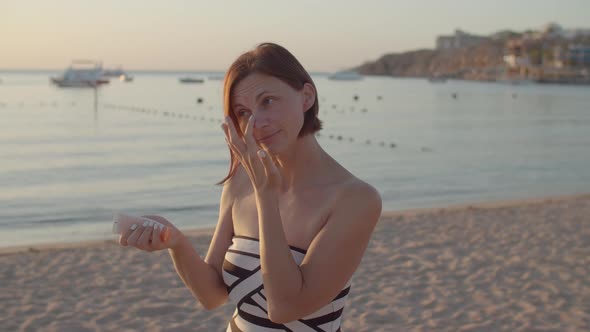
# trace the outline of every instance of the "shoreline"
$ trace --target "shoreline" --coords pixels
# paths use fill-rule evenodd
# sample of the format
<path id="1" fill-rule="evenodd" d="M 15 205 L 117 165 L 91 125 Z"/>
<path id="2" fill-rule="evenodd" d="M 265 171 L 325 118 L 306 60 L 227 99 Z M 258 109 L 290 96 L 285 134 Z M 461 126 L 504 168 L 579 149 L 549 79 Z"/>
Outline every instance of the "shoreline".
<path id="1" fill-rule="evenodd" d="M 418 208 L 412 209 L 382 211 L 381 219 L 389 219 L 405 215 L 410 216 L 421 214 L 448 212 L 456 212 L 462 210 L 495 209 L 512 207 L 524 205 L 535 205 L 581 199 L 590 199 L 590 193 L 584 193 L 582 194 L 577 194 L 557 196 L 551 196 L 531 198 L 508 200 L 487 201 L 457 204 L 439 207 Z M 30 244 L 0 247 L 0 256 L 11 255 L 21 253 L 33 253 L 45 251 L 51 251 L 67 249 L 98 247 L 108 245 L 117 244 L 115 240 L 103 239 L 97 240 L 86 240 L 82 241 Z M 212 236 L 216 227 L 208 227 L 206 228 L 192 228 L 184 230 L 184 234 L 191 238 L 205 235 Z"/>

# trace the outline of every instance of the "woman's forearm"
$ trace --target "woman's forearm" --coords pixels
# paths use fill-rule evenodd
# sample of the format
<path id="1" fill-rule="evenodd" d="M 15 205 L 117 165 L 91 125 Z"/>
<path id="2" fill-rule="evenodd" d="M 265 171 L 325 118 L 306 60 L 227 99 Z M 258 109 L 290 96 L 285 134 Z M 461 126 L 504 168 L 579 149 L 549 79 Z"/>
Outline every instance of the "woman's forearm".
<path id="1" fill-rule="evenodd" d="M 226 302 L 228 297 L 227 288 L 222 278 L 213 267 L 204 261 L 198 254 L 188 239 L 183 238 L 175 248 L 169 249 L 169 253 L 173 261 L 174 266 L 179 276 L 192 293 L 207 310 L 211 310 L 220 306 Z"/>
<path id="2" fill-rule="evenodd" d="M 301 272 L 292 255 L 284 233 L 282 222 L 275 193 L 270 192 L 262 192 L 256 194 L 259 217 L 259 223 L 261 259 L 261 267 L 264 287 L 269 307 L 269 313 L 271 316 L 280 314 L 279 309 L 284 310 L 286 306 L 299 292 L 303 284 Z"/>

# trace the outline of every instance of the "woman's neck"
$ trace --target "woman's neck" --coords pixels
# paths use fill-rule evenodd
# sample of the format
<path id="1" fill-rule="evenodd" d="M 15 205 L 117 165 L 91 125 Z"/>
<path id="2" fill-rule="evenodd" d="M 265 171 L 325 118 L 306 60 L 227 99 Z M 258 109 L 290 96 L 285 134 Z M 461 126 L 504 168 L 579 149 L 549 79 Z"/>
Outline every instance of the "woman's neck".
<path id="1" fill-rule="evenodd" d="M 314 182 L 322 170 L 331 159 L 319 144 L 312 133 L 298 139 L 292 148 L 284 153 L 275 156 L 275 163 L 281 173 L 283 183 L 281 192 L 285 192 L 297 190 L 306 186 Z"/>

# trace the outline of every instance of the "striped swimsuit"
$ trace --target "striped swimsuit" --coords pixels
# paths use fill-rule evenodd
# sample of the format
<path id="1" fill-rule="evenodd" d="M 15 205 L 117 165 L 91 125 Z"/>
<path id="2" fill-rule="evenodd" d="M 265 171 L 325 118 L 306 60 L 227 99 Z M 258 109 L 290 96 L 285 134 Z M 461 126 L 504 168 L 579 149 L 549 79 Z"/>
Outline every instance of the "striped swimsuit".
<path id="1" fill-rule="evenodd" d="M 269 319 L 261 272 L 259 244 L 259 239 L 234 235 L 231 245 L 226 253 L 223 265 L 223 279 L 228 288 L 229 299 L 238 305 L 225 332 L 265 332 L 280 331 L 341 332 L 340 327 L 344 305 L 350 289 L 351 281 L 347 283 L 342 291 L 329 303 L 315 312 L 295 321 L 282 324 L 274 323 Z M 303 261 L 306 251 L 302 249 L 290 246 L 291 252 L 298 266 Z"/>

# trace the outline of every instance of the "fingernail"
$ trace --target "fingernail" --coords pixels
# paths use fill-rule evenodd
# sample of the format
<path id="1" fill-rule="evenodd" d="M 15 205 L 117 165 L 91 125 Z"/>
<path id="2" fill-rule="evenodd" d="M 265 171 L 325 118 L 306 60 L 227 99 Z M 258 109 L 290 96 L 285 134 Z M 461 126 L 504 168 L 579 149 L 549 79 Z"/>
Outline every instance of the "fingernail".
<path id="1" fill-rule="evenodd" d="M 135 230 L 137 227 L 136 223 L 135 225 L 134 223 L 130 228 L 131 230 Z"/>
<path id="2" fill-rule="evenodd" d="M 143 225 L 143 227 L 146 227 L 149 223 L 149 221 L 145 221 Z"/>

